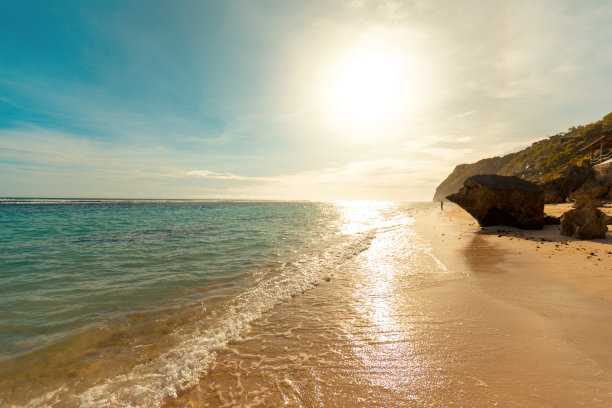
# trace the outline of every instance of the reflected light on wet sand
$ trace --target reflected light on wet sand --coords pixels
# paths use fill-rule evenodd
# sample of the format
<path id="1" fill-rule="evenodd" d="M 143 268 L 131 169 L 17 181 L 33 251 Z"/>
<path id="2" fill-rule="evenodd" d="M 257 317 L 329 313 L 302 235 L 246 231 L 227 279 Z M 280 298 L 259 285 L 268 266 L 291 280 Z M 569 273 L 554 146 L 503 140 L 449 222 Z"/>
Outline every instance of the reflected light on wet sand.
<path id="1" fill-rule="evenodd" d="M 355 354 L 363 360 L 368 379 L 373 385 L 400 390 L 418 369 L 418 357 L 415 352 L 411 336 L 412 326 L 411 311 L 415 309 L 406 304 L 411 297 L 401 289 L 406 288 L 400 281 L 402 271 L 397 262 L 399 256 L 405 257 L 406 253 L 399 254 L 397 249 L 404 248 L 405 242 L 396 242 L 405 238 L 399 236 L 401 232 L 392 230 L 379 235 L 379 239 L 375 240 L 370 248 L 359 261 L 361 267 L 355 270 L 365 273 L 360 277 L 364 282 L 353 294 L 354 306 L 363 318 L 362 328 L 366 333 L 361 334 L 362 340 L 356 341 Z"/>

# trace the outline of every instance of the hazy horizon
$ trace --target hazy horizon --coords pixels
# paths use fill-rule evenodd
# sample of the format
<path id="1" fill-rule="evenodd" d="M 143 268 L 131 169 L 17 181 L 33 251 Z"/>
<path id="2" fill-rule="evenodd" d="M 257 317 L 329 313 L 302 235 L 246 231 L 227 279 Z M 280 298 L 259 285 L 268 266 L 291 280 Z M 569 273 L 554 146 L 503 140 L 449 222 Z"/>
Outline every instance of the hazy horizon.
<path id="1" fill-rule="evenodd" d="M 608 96 L 612 91 L 612 4 L 572 1 L 511 2 L 501 1 L 385 1 L 349 0 L 330 3 L 325 1 L 149 2 L 144 1 L 88 3 L 26 1 L 0 4 L 0 53 L 0 197 L 175 199 L 350 200 L 431 201 L 436 186 L 458 165 L 514 151 L 573 126 L 597 121 L 612 110 Z"/>

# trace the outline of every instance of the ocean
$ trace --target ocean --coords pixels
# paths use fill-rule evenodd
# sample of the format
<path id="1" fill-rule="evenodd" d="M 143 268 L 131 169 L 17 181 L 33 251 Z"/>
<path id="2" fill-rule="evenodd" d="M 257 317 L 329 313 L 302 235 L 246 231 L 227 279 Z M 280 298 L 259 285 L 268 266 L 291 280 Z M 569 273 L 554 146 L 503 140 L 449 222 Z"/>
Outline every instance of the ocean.
<path id="1" fill-rule="evenodd" d="M 0 198 L 0 406 L 160 406 L 199 383 L 214 363 L 219 351 L 246 337 L 253 323 L 265 319 L 272 309 L 323 284 L 333 284 L 337 270 L 386 237 L 389 249 L 412 240 L 411 248 L 421 248 L 421 257 L 427 257 L 427 250 L 410 229 L 416 214 L 437 205 L 430 203 L 334 202 L 258 202 L 242 201 L 26 199 Z M 419 270 L 419 260 L 414 257 L 413 270 Z M 405 242 L 396 243 L 399 231 Z"/>

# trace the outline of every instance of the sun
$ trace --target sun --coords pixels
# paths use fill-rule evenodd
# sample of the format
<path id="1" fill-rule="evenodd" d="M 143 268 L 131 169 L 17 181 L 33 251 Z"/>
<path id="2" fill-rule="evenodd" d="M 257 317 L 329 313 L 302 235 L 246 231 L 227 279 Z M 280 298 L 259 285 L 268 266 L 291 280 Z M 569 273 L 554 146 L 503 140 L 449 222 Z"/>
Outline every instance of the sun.
<path id="1" fill-rule="evenodd" d="M 367 50 L 354 53 L 336 65 L 327 78 L 323 94 L 325 109 L 333 121 L 342 125 L 348 125 L 365 126 L 369 125 L 382 126 L 400 113 L 405 97 L 405 81 L 402 74 L 402 65 L 399 59 L 391 54 L 378 51 Z"/>

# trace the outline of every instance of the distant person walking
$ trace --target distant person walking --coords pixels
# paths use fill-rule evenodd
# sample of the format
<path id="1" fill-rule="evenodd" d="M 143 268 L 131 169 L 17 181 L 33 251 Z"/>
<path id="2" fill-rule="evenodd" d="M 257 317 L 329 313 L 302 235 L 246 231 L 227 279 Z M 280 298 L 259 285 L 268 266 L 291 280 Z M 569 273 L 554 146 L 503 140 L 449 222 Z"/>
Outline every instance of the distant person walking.
<path id="1" fill-rule="evenodd" d="M 440 203 L 441 209 L 442 212 L 443 210 L 443 199 Z"/>

